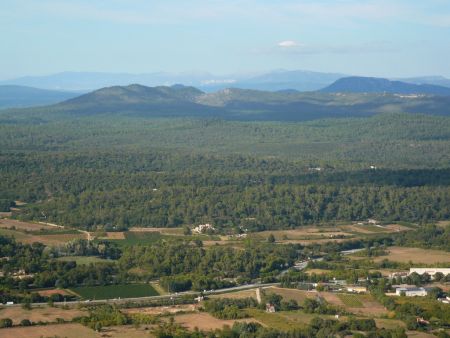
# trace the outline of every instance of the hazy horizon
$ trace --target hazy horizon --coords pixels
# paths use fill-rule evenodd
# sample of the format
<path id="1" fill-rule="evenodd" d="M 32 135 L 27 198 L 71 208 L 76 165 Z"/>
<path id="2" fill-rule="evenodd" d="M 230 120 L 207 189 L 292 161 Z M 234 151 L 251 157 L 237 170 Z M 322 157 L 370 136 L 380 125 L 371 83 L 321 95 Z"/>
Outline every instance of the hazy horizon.
<path id="1" fill-rule="evenodd" d="M 206 1 L 196 0 L 188 3 L 180 1 L 150 3 L 142 0 L 87 1 L 23 0 L 17 1 L 7 0 L 0 3 L 0 29 L 6 33 L 3 37 L 2 62 L 0 68 L 0 79 L 5 80 L 26 76 L 39 76 L 69 71 L 80 72 L 124 73 L 138 74 L 160 72 L 180 73 L 185 72 L 208 72 L 215 74 L 263 73 L 276 69 L 299 70 L 394 78 L 438 75 L 450 78 L 450 71 L 447 61 L 450 57 L 450 3 L 441 0 L 419 1 L 321 0 L 288 0 L 281 3 L 272 0 L 252 1 Z"/>

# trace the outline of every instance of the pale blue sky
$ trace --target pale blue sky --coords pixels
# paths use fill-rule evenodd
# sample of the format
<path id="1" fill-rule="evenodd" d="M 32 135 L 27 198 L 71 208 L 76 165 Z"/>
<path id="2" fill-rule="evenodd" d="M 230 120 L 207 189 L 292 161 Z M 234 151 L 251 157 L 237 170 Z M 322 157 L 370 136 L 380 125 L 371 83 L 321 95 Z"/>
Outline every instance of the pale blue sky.
<path id="1" fill-rule="evenodd" d="M 420 75 L 442 75 L 450 77 L 450 0 L 277 0 L 208 0 L 166 0 L 162 1 L 140 0 L 1 0 L 0 8 L 0 80 L 25 75 L 40 75 L 65 71 L 86 71 L 142 73 L 160 71 L 178 72 L 191 71 L 207 71 L 218 74 L 286 69 L 301 69 L 363 75 L 398 77 Z"/>

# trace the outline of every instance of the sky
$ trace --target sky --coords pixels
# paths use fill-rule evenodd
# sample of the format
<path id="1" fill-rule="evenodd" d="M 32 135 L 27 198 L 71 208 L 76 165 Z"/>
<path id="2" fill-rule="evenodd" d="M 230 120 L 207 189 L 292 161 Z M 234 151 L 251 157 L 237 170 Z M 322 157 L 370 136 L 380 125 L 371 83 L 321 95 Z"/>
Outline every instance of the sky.
<path id="1" fill-rule="evenodd" d="M 161 1 L 145 0 L 1 0 L 0 5 L 0 80 L 29 75 L 42 75 L 68 71 L 123 72 L 129 73 L 174 72 L 210 72 L 216 74 L 229 74 L 261 72 L 277 69 L 297 69 L 371 76 L 404 77 L 431 75 L 450 76 L 450 0 L 213 0 L 165 0 Z"/>

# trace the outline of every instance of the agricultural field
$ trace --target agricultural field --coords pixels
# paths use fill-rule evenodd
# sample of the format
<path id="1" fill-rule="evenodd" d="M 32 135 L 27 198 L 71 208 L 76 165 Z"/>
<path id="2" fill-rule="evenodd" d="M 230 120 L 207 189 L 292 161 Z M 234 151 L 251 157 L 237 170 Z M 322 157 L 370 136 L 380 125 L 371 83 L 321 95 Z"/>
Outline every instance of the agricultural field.
<path id="1" fill-rule="evenodd" d="M 282 296 L 284 300 L 296 300 L 300 305 L 307 298 L 315 298 L 318 294 L 317 292 L 313 291 L 308 291 L 295 289 L 283 288 L 275 287 L 271 287 L 265 290 L 265 291 L 270 294 L 270 293 L 274 293 Z"/>
<path id="2" fill-rule="evenodd" d="M 338 296 L 340 299 L 345 305 L 346 306 L 350 308 L 362 308 L 363 306 L 363 304 L 360 299 L 361 298 L 356 295 L 350 294 L 338 294 Z"/>
<path id="3" fill-rule="evenodd" d="M 210 298 L 226 298 L 233 299 L 256 298 L 256 289 L 252 289 L 248 290 L 244 290 L 235 292 L 218 294 L 207 296 Z"/>
<path id="4" fill-rule="evenodd" d="M 153 327 L 152 325 L 142 325 L 138 327 L 133 326 L 129 325 L 122 326 L 115 326 L 107 327 L 103 328 L 101 333 L 95 333 L 98 335 L 95 337 L 101 337 L 122 338 L 148 338 L 153 336 L 149 334 L 149 329 Z M 95 331 L 90 330 L 93 332 Z"/>
<path id="5" fill-rule="evenodd" d="M 47 297 L 53 295 L 53 294 L 68 295 L 73 295 L 72 293 L 65 289 L 46 289 L 44 290 L 39 290 L 37 291 L 39 295 Z"/>
<path id="6" fill-rule="evenodd" d="M 151 228 L 137 227 L 133 227 L 128 230 L 131 232 L 158 232 L 162 234 L 163 235 L 183 235 L 183 228 Z"/>
<path id="7" fill-rule="evenodd" d="M 26 222 L 10 219 L 0 219 L 0 228 L 13 229 L 13 230 L 24 231 L 34 231 L 55 230 L 62 227 L 57 227 L 46 224 L 33 222 Z"/>
<path id="8" fill-rule="evenodd" d="M 101 239 L 108 239 L 117 240 L 121 240 L 125 239 L 125 233 L 123 232 L 106 232 L 104 237 L 101 237 Z"/>
<path id="9" fill-rule="evenodd" d="M 150 315 L 173 314 L 184 312 L 182 313 L 189 312 L 193 312 L 198 310 L 198 304 L 184 304 L 182 305 L 165 306 L 147 307 L 133 308 L 123 309 L 122 312 L 129 314 L 134 314 L 136 313 Z"/>
<path id="10" fill-rule="evenodd" d="M 125 285 L 111 285 L 103 286 L 81 287 L 71 288 L 70 290 L 85 299 L 104 299 L 127 298 L 157 296 L 158 292 L 149 284 L 129 284 Z"/>
<path id="11" fill-rule="evenodd" d="M 59 245 L 78 238 L 85 238 L 85 235 L 75 230 L 69 229 L 65 229 L 62 227 L 45 224 L 29 222 L 25 222 L 8 219 L 0 219 L 0 235 L 14 237 L 16 240 L 25 244 L 31 244 L 35 242 L 39 242 L 49 246 Z"/>
<path id="12" fill-rule="evenodd" d="M 337 227 L 302 227 L 297 229 L 289 230 L 285 230 L 265 231 L 254 233 L 249 234 L 249 236 L 259 239 L 266 240 L 271 234 L 275 237 L 276 241 L 306 241 L 313 240 L 330 239 L 334 238 L 338 236 L 347 237 L 352 235 L 343 231 Z"/>
<path id="13" fill-rule="evenodd" d="M 10 318 L 13 320 L 13 324 L 20 324 L 20 320 L 27 319 L 33 322 L 39 322 L 50 323 L 55 322 L 57 318 L 61 318 L 67 321 L 71 321 L 73 318 L 85 315 L 88 313 L 82 310 L 76 309 L 65 309 L 57 307 L 50 307 L 46 305 L 42 305 L 41 307 L 35 308 L 28 310 L 16 306 L 12 307 L 0 307 L 0 318 Z M 3 337 L 1 333 L 4 331 L 0 331 L 0 336 Z"/>
<path id="14" fill-rule="evenodd" d="M 124 239 L 118 239 L 117 238 L 111 239 L 107 239 L 120 245 L 127 246 L 132 246 L 142 244 L 141 245 L 154 243 L 165 237 L 158 232 L 133 232 L 129 231 L 124 233 Z"/>
<path id="15" fill-rule="evenodd" d="M 66 243 L 75 239 L 82 239 L 86 237 L 82 234 L 77 232 L 70 231 L 59 233 L 57 232 L 53 234 L 38 234 L 0 228 L 0 235 L 12 237 L 19 242 L 26 244 L 31 244 L 35 242 L 39 242 L 45 245 L 49 246 L 53 246 L 62 244 Z"/>
<path id="16" fill-rule="evenodd" d="M 345 309 L 357 315 L 368 316 L 368 315 L 373 318 L 381 316 L 386 315 L 388 311 L 369 294 L 340 294 L 329 292 L 320 292 L 319 295 L 324 298 L 327 302 L 331 304 Z"/>
<path id="17" fill-rule="evenodd" d="M 386 256 L 379 256 L 374 259 L 375 262 L 379 262 L 385 259 L 402 263 L 409 263 L 409 262 L 425 264 L 450 263 L 450 252 L 428 249 L 413 248 L 403 247 L 388 247 L 389 254 Z"/>
<path id="18" fill-rule="evenodd" d="M 307 314 L 301 311 L 294 311 L 284 312 L 284 311 L 273 313 L 268 313 L 263 310 L 252 308 L 248 309 L 245 310 L 251 318 L 255 321 L 259 322 L 268 327 L 286 331 L 295 328 L 301 328 L 308 324 L 315 317 L 317 317 L 317 314 Z M 334 319 L 334 316 L 322 315 L 321 314 L 321 318 Z"/>
<path id="19" fill-rule="evenodd" d="M 80 324 L 68 323 L 70 324 L 57 324 L 41 326 L 19 327 L 8 328 L 4 329 L 0 329 L 0 336 L 3 338 L 31 338 L 54 337 L 77 338 L 81 337 L 86 338 L 97 338 L 101 337 L 101 334 L 97 333 L 93 330 L 86 327 Z"/>
<path id="20" fill-rule="evenodd" d="M 110 263 L 114 262 L 114 261 L 92 256 L 66 256 L 62 257 L 58 257 L 57 260 L 62 261 L 75 261 L 77 265 L 86 265 L 94 263 L 106 263 L 110 262 Z"/>
<path id="21" fill-rule="evenodd" d="M 174 317 L 175 322 L 190 330 L 194 330 L 197 326 L 198 329 L 207 331 L 211 330 L 220 329 L 225 325 L 232 326 L 236 322 L 258 322 L 252 318 L 249 318 L 237 320 L 226 320 L 218 319 L 207 313 L 203 312 L 197 312 L 195 313 L 181 314 Z"/>
<path id="22" fill-rule="evenodd" d="M 272 234 L 278 243 L 283 244 L 289 243 L 306 245 L 315 243 L 317 244 L 329 242 L 340 242 L 364 238 L 383 233 L 393 233 L 411 230 L 411 228 L 398 224 L 390 224 L 381 226 L 350 224 L 339 224 L 334 226 L 319 226 L 313 227 L 309 226 L 291 230 L 285 230 L 265 231 L 249 234 L 249 236 L 260 240 L 266 240 Z"/>

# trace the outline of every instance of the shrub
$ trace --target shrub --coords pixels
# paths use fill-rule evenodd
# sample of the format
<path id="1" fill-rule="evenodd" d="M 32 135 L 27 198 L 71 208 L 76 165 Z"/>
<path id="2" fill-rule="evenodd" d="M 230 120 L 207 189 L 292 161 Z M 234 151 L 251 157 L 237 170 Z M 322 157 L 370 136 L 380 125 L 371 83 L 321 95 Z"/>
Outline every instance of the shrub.
<path id="1" fill-rule="evenodd" d="M 12 327 L 13 323 L 11 319 L 9 318 L 2 318 L 4 319 L 0 319 L 0 328 L 3 328 Z"/>

